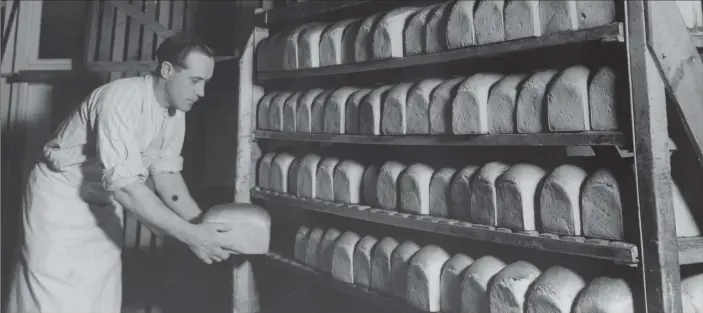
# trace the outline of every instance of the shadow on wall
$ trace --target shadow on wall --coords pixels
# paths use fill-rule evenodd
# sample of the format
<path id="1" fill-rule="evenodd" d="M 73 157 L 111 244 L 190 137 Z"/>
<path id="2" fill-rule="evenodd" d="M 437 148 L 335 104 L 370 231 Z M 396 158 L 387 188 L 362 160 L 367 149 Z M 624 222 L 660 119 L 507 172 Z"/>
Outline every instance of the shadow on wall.
<path id="1" fill-rule="evenodd" d="M 11 281 L 10 276 L 15 263 L 14 259 L 18 245 L 21 224 L 20 219 L 21 206 L 24 187 L 25 164 L 32 164 L 26 160 L 36 160 L 40 155 L 41 149 L 33 150 L 39 152 L 35 155 L 25 155 L 26 135 L 37 132 L 46 131 L 44 127 L 35 126 L 20 117 L 15 119 L 15 123 L 2 133 L 2 158 L 1 162 L 2 172 L 2 208 L 0 212 L 0 216 L 2 231 L 2 276 L 9 279 L 2 279 L 2 299 L 6 299 L 7 294 Z M 31 82 L 38 84 L 47 84 L 53 87 L 50 99 L 50 111 L 39 119 L 48 119 L 50 123 L 50 132 L 54 132 L 64 118 L 68 116 L 93 89 L 102 84 L 103 80 L 93 75 L 70 75 L 54 79 L 50 79 L 45 82 Z M 46 138 L 50 138 L 52 133 L 42 134 Z M 35 144 L 41 146 L 43 142 Z"/>

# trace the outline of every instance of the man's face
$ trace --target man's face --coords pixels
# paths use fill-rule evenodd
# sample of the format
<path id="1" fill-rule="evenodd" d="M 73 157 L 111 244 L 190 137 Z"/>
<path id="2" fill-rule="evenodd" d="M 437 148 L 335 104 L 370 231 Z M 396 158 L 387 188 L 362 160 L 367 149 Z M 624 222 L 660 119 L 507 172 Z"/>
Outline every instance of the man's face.
<path id="1" fill-rule="evenodd" d="M 192 51 L 185 60 L 185 68 L 171 66 L 167 66 L 161 71 L 166 81 L 165 88 L 166 92 L 166 96 L 169 106 L 184 112 L 188 112 L 196 101 L 200 98 L 204 96 L 205 85 L 213 75 L 214 67 L 214 59 L 198 51 Z"/>

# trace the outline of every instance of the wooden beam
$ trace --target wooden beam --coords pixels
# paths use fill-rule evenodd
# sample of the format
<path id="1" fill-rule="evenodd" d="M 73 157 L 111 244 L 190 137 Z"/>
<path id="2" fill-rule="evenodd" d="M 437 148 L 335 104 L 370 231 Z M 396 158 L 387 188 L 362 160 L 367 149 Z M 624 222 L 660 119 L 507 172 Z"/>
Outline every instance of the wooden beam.
<path id="1" fill-rule="evenodd" d="M 154 70 L 159 63 L 156 61 L 145 60 L 147 61 L 129 61 L 117 62 L 105 61 L 89 62 L 86 66 L 87 70 L 95 72 L 145 72 Z M 217 64 L 218 63 L 238 59 L 238 56 L 218 56 L 213 58 Z"/>
<path id="2" fill-rule="evenodd" d="M 646 44 L 651 42 L 647 32 L 659 25 L 647 23 L 654 15 L 661 14 L 660 10 L 652 11 L 652 1 L 638 0 L 625 1 L 627 21 L 627 42 L 631 107 L 634 146 L 640 241 L 644 303 L 641 310 L 648 313 L 679 313 L 682 309 L 680 291 L 680 273 L 673 201 L 665 86 L 654 57 Z M 676 4 L 672 2 L 674 10 Z"/>
<path id="3" fill-rule="evenodd" d="M 141 8 L 135 6 L 130 4 L 126 1 L 114 0 L 109 0 L 106 2 L 113 6 L 126 14 L 133 19 L 141 23 L 155 32 L 158 36 L 163 37 L 168 37 L 173 35 L 174 31 L 163 25 L 157 21 L 153 18 L 148 16 L 142 12 Z"/>
<path id="4" fill-rule="evenodd" d="M 703 63 L 675 2 L 664 1 L 647 1 L 647 8 L 657 14 L 648 14 L 647 27 L 647 45 L 652 52 L 662 76 L 669 96 L 677 106 L 677 110 L 684 129 L 690 140 L 697 158 L 703 165 L 703 112 Z"/>
<path id="5" fill-rule="evenodd" d="M 98 62 L 92 62 L 88 63 L 86 67 L 89 71 L 100 72 L 120 72 L 143 71 L 141 72 L 151 71 L 156 68 L 157 62 L 153 61 L 132 61 L 118 62 L 100 61 Z"/>

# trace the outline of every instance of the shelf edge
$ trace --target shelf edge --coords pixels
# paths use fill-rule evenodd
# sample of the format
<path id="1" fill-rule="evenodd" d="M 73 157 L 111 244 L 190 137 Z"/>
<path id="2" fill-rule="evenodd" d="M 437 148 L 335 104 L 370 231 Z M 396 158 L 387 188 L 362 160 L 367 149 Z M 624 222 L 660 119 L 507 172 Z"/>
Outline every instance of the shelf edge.
<path id="1" fill-rule="evenodd" d="M 287 194 L 265 190 L 256 187 L 251 190 L 252 198 L 275 203 L 276 205 L 336 215 L 376 223 L 434 233 L 493 243 L 593 258 L 607 260 L 630 266 L 636 266 L 639 262 L 638 247 L 633 244 L 622 242 L 611 242 L 606 240 L 567 236 L 560 237 L 554 234 L 540 234 L 516 233 L 509 230 L 430 216 L 419 216 L 387 210 L 376 209 L 361 205 L 350 205 L 338 203 L 332 203 L 316 199 L 303 199 Z"/>

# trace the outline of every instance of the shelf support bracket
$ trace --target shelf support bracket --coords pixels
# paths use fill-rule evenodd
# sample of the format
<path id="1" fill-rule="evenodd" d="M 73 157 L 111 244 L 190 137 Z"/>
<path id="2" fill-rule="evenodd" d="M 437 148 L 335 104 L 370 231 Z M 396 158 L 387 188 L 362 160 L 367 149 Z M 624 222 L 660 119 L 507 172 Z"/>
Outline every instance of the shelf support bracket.
<path id="1" fill-rule="evenodd" d="M 693 42 L 679 10 L 674 2 L 660 1 L 648 1 L 646 5 L 650 11 L 656 13 L 646 15 L 647 46 L 651 51 L 661 75 L 669 97 L 675 105 L 684 130 L 692 144 L 693 149 L 699 162 L 703 165 L 703 111 L 703 62 Z"/>

